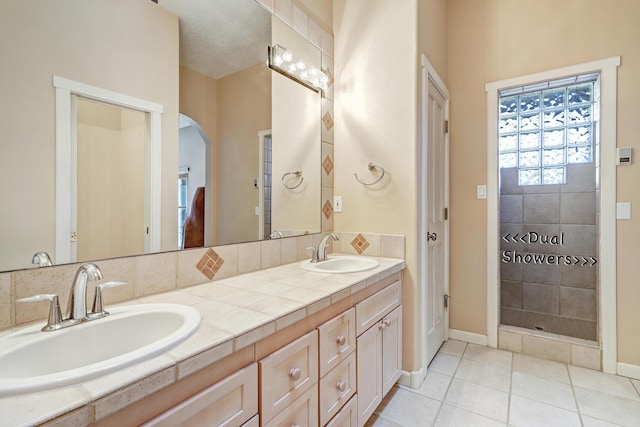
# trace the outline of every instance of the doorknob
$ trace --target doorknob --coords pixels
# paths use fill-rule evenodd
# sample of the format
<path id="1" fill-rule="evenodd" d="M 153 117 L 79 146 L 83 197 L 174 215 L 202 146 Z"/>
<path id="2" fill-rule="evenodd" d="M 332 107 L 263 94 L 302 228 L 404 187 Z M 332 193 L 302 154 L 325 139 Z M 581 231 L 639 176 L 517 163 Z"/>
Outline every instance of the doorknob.
<path id="1" fill-rule="evenodd" d="M 430 240 L 436 241 L 437 239 L 437 234 L 435 232 L 430 234 L 430 233 L 427 232 L 426 238 L 428 242 Z"/>

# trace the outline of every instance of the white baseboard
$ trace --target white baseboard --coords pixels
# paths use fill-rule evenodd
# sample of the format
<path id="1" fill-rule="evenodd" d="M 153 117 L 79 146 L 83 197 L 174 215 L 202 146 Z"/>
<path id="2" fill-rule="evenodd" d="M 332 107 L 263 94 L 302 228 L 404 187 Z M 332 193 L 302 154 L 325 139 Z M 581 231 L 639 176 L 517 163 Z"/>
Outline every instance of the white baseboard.
<path id="1" fill-rule="evenodd" d="M 420 370 L 408 372 L 403 370 L 400 377 L 398 381 L 399 384 L 414 389 L 418 389 L 423 383 L 427 375 L 427 367 L 421 367 Z"/>
<path id="2" fill-rule="evenodd" d="M 617 366 L 618 375 L 619 375 L 635 379 L 640 379 L 640 365 L 636 365 L 619 362 L 618 361 Z"/>
<path id="3" fill-rule="evenodd" d="M 449 329 L 449 339 L 457 340 L 475 344 L 484 346 L 488 346 L 488 337 L 485 335 L 478 334 L 465 331 L 457 330 L 453 329 Z"/>

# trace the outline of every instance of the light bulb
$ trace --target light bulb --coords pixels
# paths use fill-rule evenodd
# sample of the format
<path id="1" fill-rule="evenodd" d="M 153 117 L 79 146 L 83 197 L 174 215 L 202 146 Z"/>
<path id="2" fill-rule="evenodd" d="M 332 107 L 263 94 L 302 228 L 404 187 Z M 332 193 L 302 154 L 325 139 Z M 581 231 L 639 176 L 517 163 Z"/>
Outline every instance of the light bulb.
<path id="1" fill-rule="evenodd" d="M 288 51 L 284 50 L 284 51 L 282 54 L 282 60 L 285 62 L 291 62 L 293 58 L 292 54 Z"/>
<path id="2" fill-rule="evenodd" d="M 306 68 L 306 64 L 302 61 L 298 61 L 296 64 L 297 69 L 302 70 L 304 70 Z"/>

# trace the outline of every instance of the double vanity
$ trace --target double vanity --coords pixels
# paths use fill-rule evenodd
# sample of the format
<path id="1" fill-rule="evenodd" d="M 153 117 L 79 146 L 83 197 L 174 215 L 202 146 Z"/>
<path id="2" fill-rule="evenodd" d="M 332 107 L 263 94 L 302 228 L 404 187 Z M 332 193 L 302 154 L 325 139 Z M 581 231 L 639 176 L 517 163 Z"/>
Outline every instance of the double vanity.
<path id="1" fill-rule="evenodd" d="M 406 263 L 400 259 L 332 255 L 323 263 L 297 262 L 135 300 L 107 308 L 111 316 L 52 332 L 40 332 L 42 323 L 9 331 L 0 337 L 0 410 L 7 425 L 143 425 L 156 426 L 196 425 L 206 419 L 206 425 L 290 426 L 362 426 L 400 376 L 402 355 L 401 275 Z M 25 354 L 2 355 L 2 345 L 20 340 Z M 25 377 L 31 375 L 31 384 L 25 385 Z M 61 375 L 56 366 L 67 366 Z M 84 354 L 94 347 L 94 354 Z M 90 339 L 94 344 L 82 345 Z"/>

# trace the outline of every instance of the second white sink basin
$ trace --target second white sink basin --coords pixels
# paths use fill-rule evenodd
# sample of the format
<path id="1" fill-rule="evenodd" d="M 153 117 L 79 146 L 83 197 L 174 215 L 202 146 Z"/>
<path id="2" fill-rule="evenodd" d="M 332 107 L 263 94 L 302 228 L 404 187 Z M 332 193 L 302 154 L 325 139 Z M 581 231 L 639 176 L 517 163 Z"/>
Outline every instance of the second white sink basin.
<path id="1" fill-rule="evenodd" d="M 134 364 L 158 355 L 188 338 L 199 327 L 200 313 L 191 307 L 175 304 L 143 304 L 109 308 L 110 316 L 52 332 L 40 332 L 41 324 L 28 327 L 0 338 L 0 397 L 26 392 L 37 391 L 78 383 Z"/>
<path id="2" fill-rule="evenodd" d="M 329 256 L 327 260 L 314 263 L 310 261 L 306 261 L 301 264 L 301 267 L 305 270 L 313 272 L 328 273 L 352 273 L 370 270 L 378 266 L 379 264 L 377 260 L 371 258 L 360 256 Z"/>

